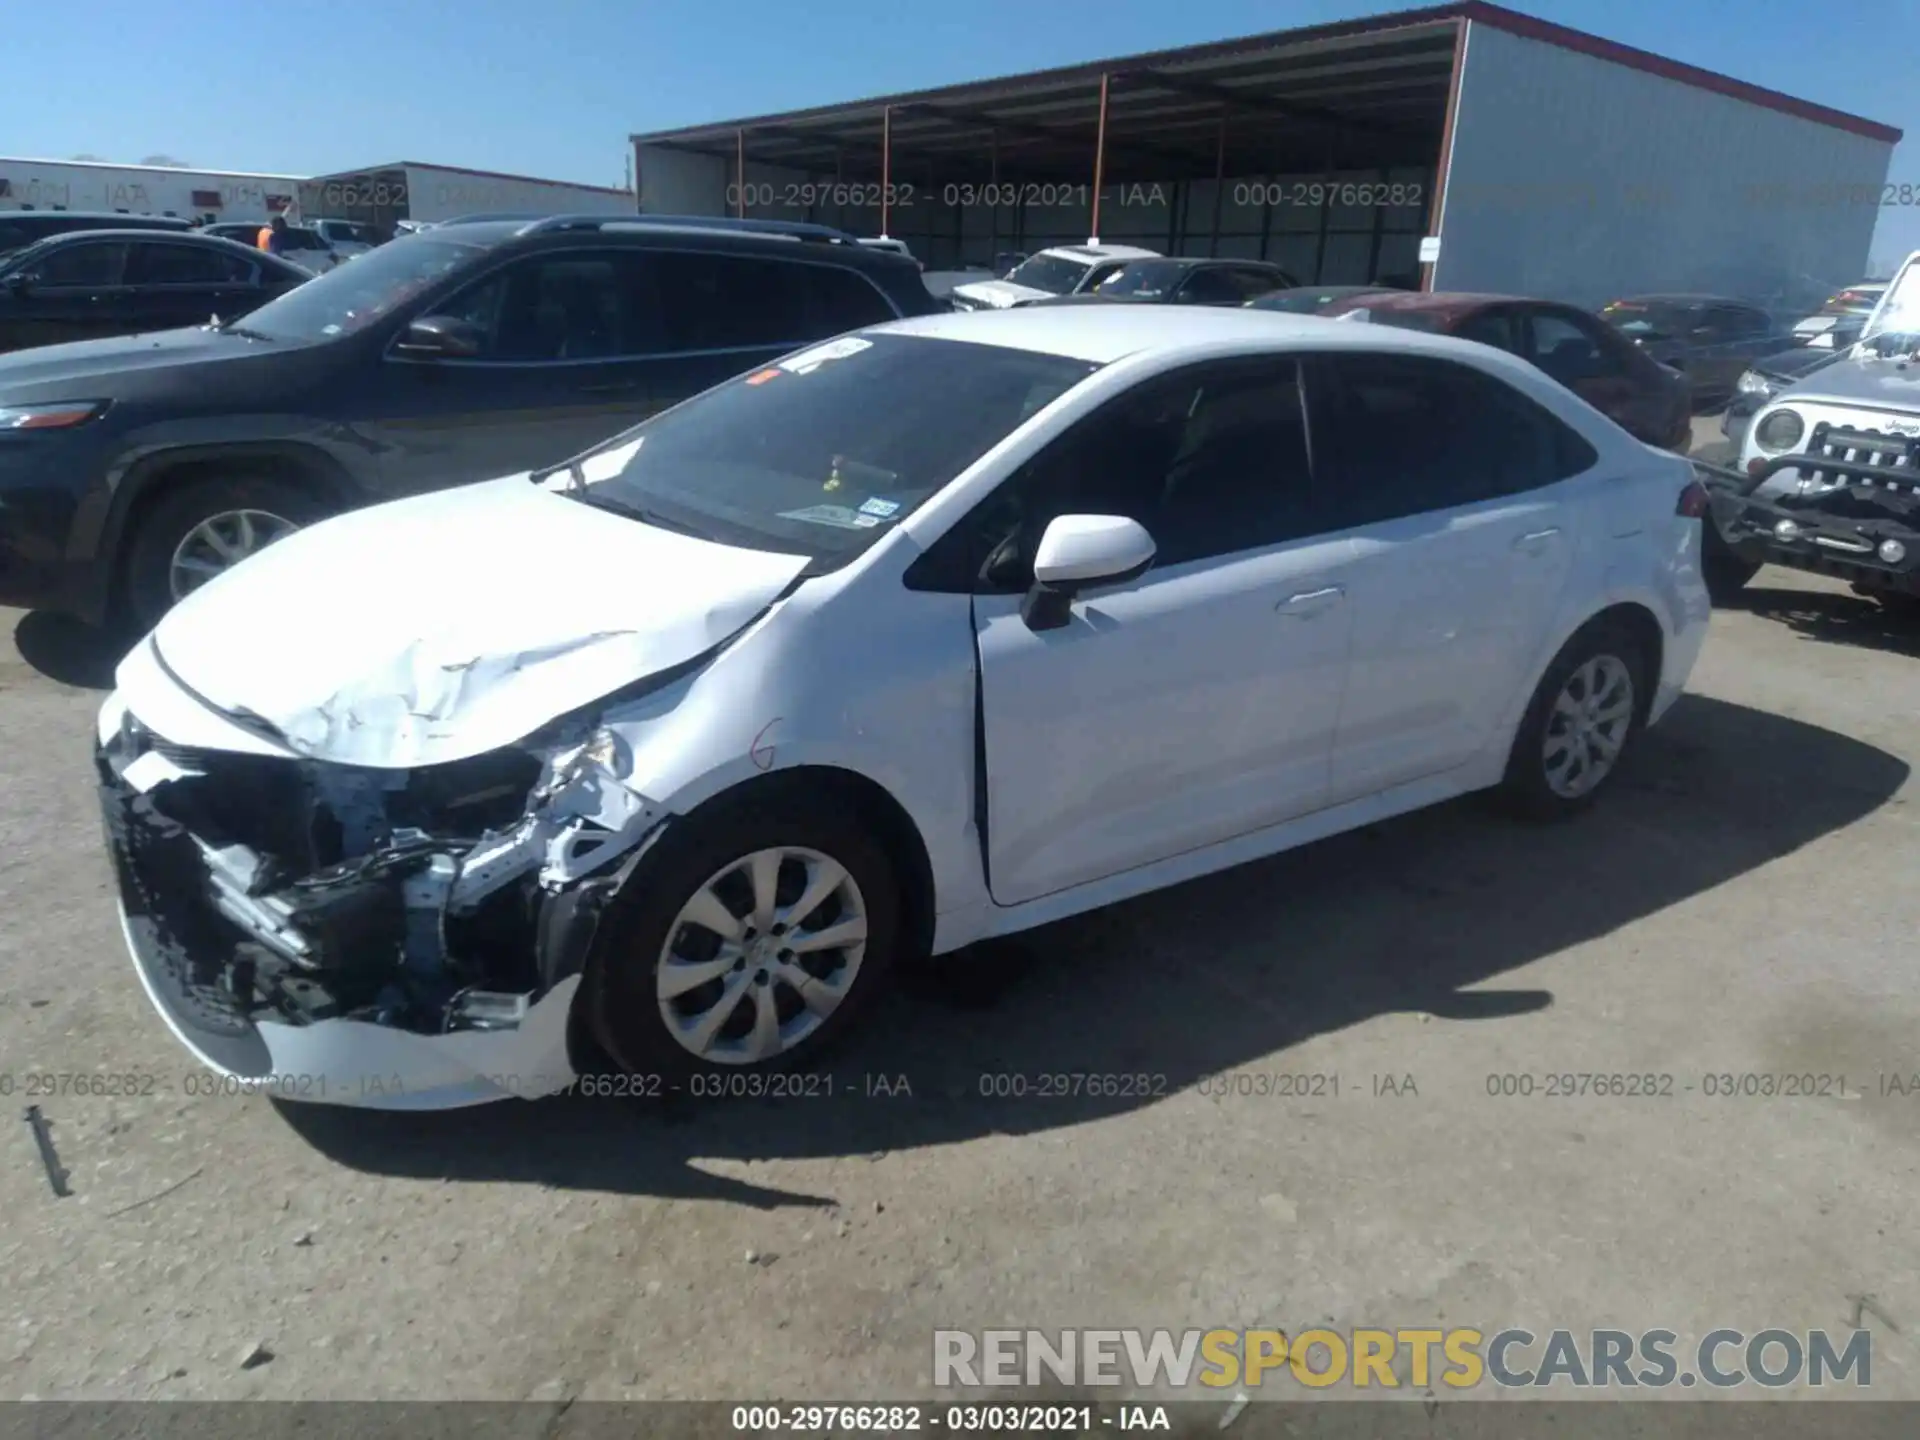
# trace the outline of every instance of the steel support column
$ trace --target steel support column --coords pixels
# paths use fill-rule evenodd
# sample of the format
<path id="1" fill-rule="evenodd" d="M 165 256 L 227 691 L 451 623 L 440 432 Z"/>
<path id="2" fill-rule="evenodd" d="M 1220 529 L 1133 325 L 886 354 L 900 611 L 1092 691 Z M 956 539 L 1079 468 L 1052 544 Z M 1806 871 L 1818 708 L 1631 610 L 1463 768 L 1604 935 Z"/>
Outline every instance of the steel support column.
<path id="1" fill-rule="evenodd" d="M 883 111 L 882 173 L 880 238 L 889 238 L 891 188 L 891 106 L 885 106 Z"/>
<path id="2" fill-rule="evenodd" d="M 1107 127 L 1109 92 L 1109 75 L 1103 72 L 1100 78 L 1099 109 L 1090 222 L 1090 244 L 1099 245 L 1099 226 L 1101 193 L 1104 177 L 1104 155 Z"/>
<path id="3" fill-rule="evenodd" d="M 1226 118 L 1223 113 L 1219 121 L 1218 127 L 1214 198 L 1209 253 L 1209 257 L 1217 257 L 1223 214 L 1225 157 L 1226 153 Z"/>

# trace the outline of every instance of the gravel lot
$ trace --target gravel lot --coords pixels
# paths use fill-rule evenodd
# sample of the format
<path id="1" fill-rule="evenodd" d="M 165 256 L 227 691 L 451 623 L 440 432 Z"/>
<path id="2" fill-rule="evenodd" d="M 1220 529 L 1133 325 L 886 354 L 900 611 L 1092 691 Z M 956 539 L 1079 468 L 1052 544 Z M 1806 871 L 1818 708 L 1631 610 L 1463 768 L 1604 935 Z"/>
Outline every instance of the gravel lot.
<path id="1" fill-rule="evenodd" d="M 1920 1398 L 1920 1285 L 1912 1227 L 1920 1097 L 1882 1097 L 1879 1076 L 1920 1072 L 1915 794 L 1920 638 L 1844 592 L 1768 570 L 1743 609 L 1719 615 L 1690 695 L 1648 739 L 1607 804 L 1572 826 L 1527 830 L 1459 803 L 1070 922 L 891 998 L 843 1062 L 833 1099 L 644 1106 L 580 1099 L 411 1119 L 183 1095 L 191 1066 L 140 995 L 117 935 L 85 752 L 109 656 L 94 636 L 46 617 L 5 612 L 0 684 L 5 809 L 0 814 L 0 1065 L 13 1085 L 10 1140 L 0 1150 L 0 1397 L 909 1398 L 927 1387 L 935 1326 L 1454 1325 L 1648 1329 L 1873 1327 L 1875 1393 Z M 155 1096 L 43 1101 L 74 1194 L 54 1197 L 21 1112 L 29 1073 L 152 1075 Z M 1669 1100 L 1490 1098 L 1488 1076 L 1564 1071 L 1674 1074 Z M 1164 1075 L 1155 1098 L 982 1098 L 982 1076 L 1064 1072 Z M 1703 1075 L 1844 1073 L 1848 1098 L 1706 1098 Z M 1337 1075 L 1340 1096 L 1308 1100 L 1201 1095 L 1200 1078 L 1232 1071 Z"/>

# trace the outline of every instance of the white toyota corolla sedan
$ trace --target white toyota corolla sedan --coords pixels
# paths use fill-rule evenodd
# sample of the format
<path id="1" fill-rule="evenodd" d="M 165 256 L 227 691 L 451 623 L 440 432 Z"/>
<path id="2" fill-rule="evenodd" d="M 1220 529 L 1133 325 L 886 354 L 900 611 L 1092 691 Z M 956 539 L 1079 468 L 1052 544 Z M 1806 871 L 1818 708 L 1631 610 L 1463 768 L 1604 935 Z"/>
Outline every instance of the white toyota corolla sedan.
<path id="1" fill-rule="evenodd" d="M 125 660 L 98 723 L 98 768 L 126 935 L 142 985 L 174 1034 L 226 1084 L 296 1099 L 421 1109 L 566 1090 L 588 1052 L 612 1057 L 619 1087 L 646 1095 L 692 1074 L 800 1067 L 855 1021 L 891 966 L 1041 924 L 1482 788 L 1500 787 L 1521 814 L 1553 818 L 1588 805 L 1683 689 L 1710 615 L 1699 571 L 1703 496 L 1686 461 L 1650 449 L 1524 362 L 1466 341 L 1273 313 L 1114 306 L 929 317 L 880 326 L 806 350 L 681 403 L 565 466 L 359 510 L 292 535 L 188 596 Z"/>

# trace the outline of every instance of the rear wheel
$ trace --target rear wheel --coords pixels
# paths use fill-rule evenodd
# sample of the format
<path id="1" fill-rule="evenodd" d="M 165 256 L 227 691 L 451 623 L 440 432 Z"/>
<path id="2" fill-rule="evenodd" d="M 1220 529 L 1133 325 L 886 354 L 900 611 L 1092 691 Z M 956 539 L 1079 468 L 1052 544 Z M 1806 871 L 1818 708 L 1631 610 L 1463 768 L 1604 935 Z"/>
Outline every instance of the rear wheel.
<path id="1" fill-rule="evenodd" d="M 878 988 L 897 948 L 899 915 L 895 877 L 883 848 L 830 800 L 795 794 L 695 815 L 668 831 L 611 904 L 589 965 L 583 996 L 592 1033 L 610 1058 L 629 1073 L 741 1073 L 790 1069 L 817 1059 L 845 1031 Z"/>
<path id="2" fill-rule="evenodd" d="M 1641 725 L 1649 695 L 1648 659 L 1637 639 L 1625 627 L 1603 619 L 1574 635 L 1547 669 L 1518 728 L 1501 789 L 1510 809 L 1530 819 L 1553 819 L 1577 813 L 1591 804 L 1612 779 Z"/>
<path id="3" fill-rule="evenodd" d="M 123 597 L 128 617 L 142 630 L 150 628 L 175 604 L 207 581 L 301 527 L 324 517 L 329 508 L 311 490 L 273 478 L 239 476 L 198 481 L 164 495 L 143 515 L 130 539 L 123 579 Z"/>

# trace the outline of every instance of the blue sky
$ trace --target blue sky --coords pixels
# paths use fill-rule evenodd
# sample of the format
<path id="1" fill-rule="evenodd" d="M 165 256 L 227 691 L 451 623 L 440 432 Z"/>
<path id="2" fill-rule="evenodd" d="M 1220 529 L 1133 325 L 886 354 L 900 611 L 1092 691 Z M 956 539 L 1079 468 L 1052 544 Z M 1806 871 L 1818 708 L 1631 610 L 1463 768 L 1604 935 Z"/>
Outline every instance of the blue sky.
<path id="1" fill-rule="evenodd" d="M 0 90 L 0 150 L 44 159 L 85 153 L 127 162 L 160 152 L 206 167 L 309 175 L 405 158 L 612 185 L 624 184 L 625 138 L 631 132 L 792 108 L 1403 8 L 1417 0 L 1180 0 L 1180 4 L 1102 0 L 867 0 L 540 0 L 378 0 L 242 5 L 230 0 L 93 0 L 77 9 L 44 4 L 11 6 L 6 21 L 7 78 Z M 1894 125 L 1914 136 L 1897 149 L 1890 179 L 1920 182 L 1920 87 L 1914 87 L 1920 8 L 1906 0 L 1749 0 L 1739 7 L 1696 0 L 1517 0 L 1511 7 Z M 1883 213 L 1875 258 L 1920 248 L 1920 207 Z"/>

